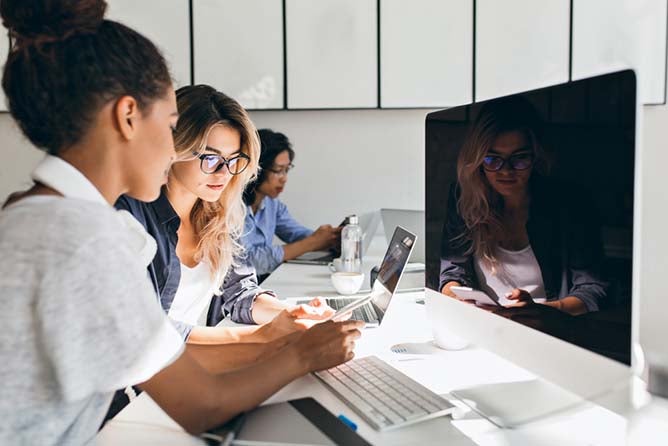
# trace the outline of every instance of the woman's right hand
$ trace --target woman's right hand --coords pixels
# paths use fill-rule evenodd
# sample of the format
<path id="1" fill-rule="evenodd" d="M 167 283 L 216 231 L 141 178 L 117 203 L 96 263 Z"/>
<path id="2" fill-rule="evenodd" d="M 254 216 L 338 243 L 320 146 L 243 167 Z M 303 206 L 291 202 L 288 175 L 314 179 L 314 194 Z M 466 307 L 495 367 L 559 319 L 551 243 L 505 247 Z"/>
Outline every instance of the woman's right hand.
<path id="1" fill-rule="evenodd" d="M 332 248 L 336 245 L 341 229 L 340 227 L 333 227 L 330 225 L 322 225 L 315 230 L 311 236 L 313 243 L 313 250 L 316 251 L 320 250 L 324 250 Z"/>
<path id="2" fill-rule="evenodd" d="M 474 305 L 487 311 L 491 311 L 499 307 L 494 306 L 482 305 L 477 304 L 475 300 L 465 299 L 458 297 L 450 288 L 456 286 L 461 286 L 460 282 L 452 281 L 445 284 L 441 292 L 445 295 L 452 298 L 458 299 L 459 301 Z"/>
<path id="3" fill-rule="evenodd" d="M 441 293 L 447 296 L 454 298 L 458 298 L 455 294 L 451 289 L 451 287 L 456 286 L 460 286 L 462 285 L 458 282 L 454 281 L 451 281 L 446 283 L 443 287 L 441 291 Z"/>
<path id="4" fill-rule="evenodd" d="M 304 366 L 307 373 L 331 368 L 348 361 L 354 357 L 355 340 L 360 337 L 364 322 L 348 320 L 343 322 L 337 322 L 329 321 L 317 324 L 302 333 L 298 340 L 292 344 L 296 350 L 301 362 Z"/>

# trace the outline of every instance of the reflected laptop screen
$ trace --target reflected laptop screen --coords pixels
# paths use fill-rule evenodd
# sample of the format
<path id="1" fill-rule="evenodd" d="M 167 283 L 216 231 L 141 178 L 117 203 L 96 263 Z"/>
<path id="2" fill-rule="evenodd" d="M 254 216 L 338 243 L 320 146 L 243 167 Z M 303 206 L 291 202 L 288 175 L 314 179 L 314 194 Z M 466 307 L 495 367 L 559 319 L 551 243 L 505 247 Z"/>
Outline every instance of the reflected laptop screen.
<path id="1" fill-rule="evenodd" d="M 391 299 L 396 289 L 412 251 L 415 245 L 416 239 L 415 235 L 399 226 L 397 226 L 390 241 L 377 277 L 373 285 L 372 293 L 374 297 L 371 302 L 381 321 L 389 305 Z"/>

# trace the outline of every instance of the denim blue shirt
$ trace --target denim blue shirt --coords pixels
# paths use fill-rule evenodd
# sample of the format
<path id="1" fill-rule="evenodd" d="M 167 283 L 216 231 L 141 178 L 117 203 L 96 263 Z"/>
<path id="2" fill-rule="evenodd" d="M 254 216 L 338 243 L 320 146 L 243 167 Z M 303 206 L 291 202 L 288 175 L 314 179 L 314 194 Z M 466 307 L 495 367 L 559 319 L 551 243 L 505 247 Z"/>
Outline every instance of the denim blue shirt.
<path id="1" fill-rule="evenodd" d="M 161 305 L 165 312 L 168 312 L 176 295 L 181 275 L 180 261 L 176 253 L 176 247 L 178 239 L 177 231 L 180 225 L 180 220 L 163 191 L 157 200 L 151 203 L 145 203 L 123 195 L 115 204 L 115 208 L 127 210 L 142 224 L 157 243 L 157 252 L 148 269 L 149 276 L 158 294 Z M 235 259 L 238 265 L 230 268 L 224 280 L 220 296 L 213 296 L 207 319 L 207 325 L 215 325 L 228 314 L 234 322 L 254 324 L 251 311 L 256 296 L 265 293 L 272 295 L 274 294 L 259 288 L 255 271 L 246 259 Z M 171 320 L 185 340 L 194 326 L 181 321 Z"/>
<path id="2" fill-rule="evenodd" d="M 291 243 L 301 240 L 310 235 L 313 231 L 299 224 L 290 214 L 286 205 L 276 198 L 264 197 L 258 209 L 257 213 L 253 213 L 252 208 L 248 206 L 242 243 L 246 249 L 250 263 L 255 267 L 257 274 L 261 275 L 270 273 L 278 267 L 283 260 L 284 254 L 283 245 L 273 245 L 274 234 L 285 243 Z"/>

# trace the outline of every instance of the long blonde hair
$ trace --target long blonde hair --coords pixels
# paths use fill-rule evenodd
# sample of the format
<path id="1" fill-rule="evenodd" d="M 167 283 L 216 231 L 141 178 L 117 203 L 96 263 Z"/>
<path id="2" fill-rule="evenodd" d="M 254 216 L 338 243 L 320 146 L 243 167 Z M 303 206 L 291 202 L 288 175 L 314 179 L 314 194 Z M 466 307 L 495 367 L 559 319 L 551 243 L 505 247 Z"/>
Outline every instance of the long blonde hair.
<path id="1" fill-rule="evenodd" d="M 238 102 L 209 86 L 199 85 L 182 87 L 176 91 L 179 118 L 174 137 L 177 159 L 183 161 L 195 159 L 196 155 L 202 153 L 205 149 L 208 137 L 213 127 L 221 125 L 239 131 L 241 144 L 239 149 L 250 158 L 248 167 L 241 173 L 232 177 L 225 187 L 221 196 L 216 202 L 208 202 L 198 199 L 190 214 L 190 221 L 199 239 L 195 258 L 198 262 L 204 260 L 208 263 L 217 284 L 221 285 L 229 268 L 236 265 L 236 260 L 243 252 L 243 247 L 239 241 L 244 225 L 246 210 L 242 197 L 245 186 L 257 176 L 260 151 L 260 144 L 256 128 L 247 113 Z"/>
<path id="2" fill-rule="evenodd" d="M 462 233 L 454 236 L 453 241 L 462 245 L 470 245 L 466 254 L 473 254 L 489 265 L 493 270 L 496 263 L 495 250 L 501 238 L 503 227 L 501 219 L 503 208 L 503 199 L 490 185 L 482 169 L 483 160 L 499 135 L 509 131 L 519 131 L 524 133 L 533 151 L 534 160 L 532 173 L 547 174 L 549 168 L 547 158 L 541 142 L 541 123 L 537 112 L 527 100 L 518 96 L 489 101 L 483 106 L 466 139 L 457 161 L 457 175 L 460 195 L 457 204 L 458 211 L 466 226 L 466 230 Z"/>

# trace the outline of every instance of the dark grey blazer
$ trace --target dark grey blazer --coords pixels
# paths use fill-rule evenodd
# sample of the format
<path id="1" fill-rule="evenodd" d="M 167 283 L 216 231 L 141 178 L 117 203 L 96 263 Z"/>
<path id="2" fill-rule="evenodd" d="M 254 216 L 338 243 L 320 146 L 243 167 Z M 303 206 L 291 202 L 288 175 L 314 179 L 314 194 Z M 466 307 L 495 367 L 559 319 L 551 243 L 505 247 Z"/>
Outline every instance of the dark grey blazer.
<path id="1" fill-rule="evenodd" d="M 161 305 L 167 313 L 175 297 L 179 285 L 181 272 L 179 259 L 176 254 L 177 232 L 181 221 L 163 192 L 155 202 L 145 203 L 126 196 L 121 196 L 114 206 L 118 209 L 127 210 L 142 224 L 157 243 L 157 253 L 148 268 L 149 275 L 158 294 Z M 251 312 L 256 295 L 263 293 L 274 294 L 259 287 L 255 271 L 246 259 L 237 259 L 238 266 L 230 268 L 224 280 L 220 296 L 212 296 L 206 325 L 217 325 L 228 313 L 232 320 L 239 323 L 254 324 Z M 191 325 L 178 321 L 172 321 L 185 340 L 192 329 Z"/>

